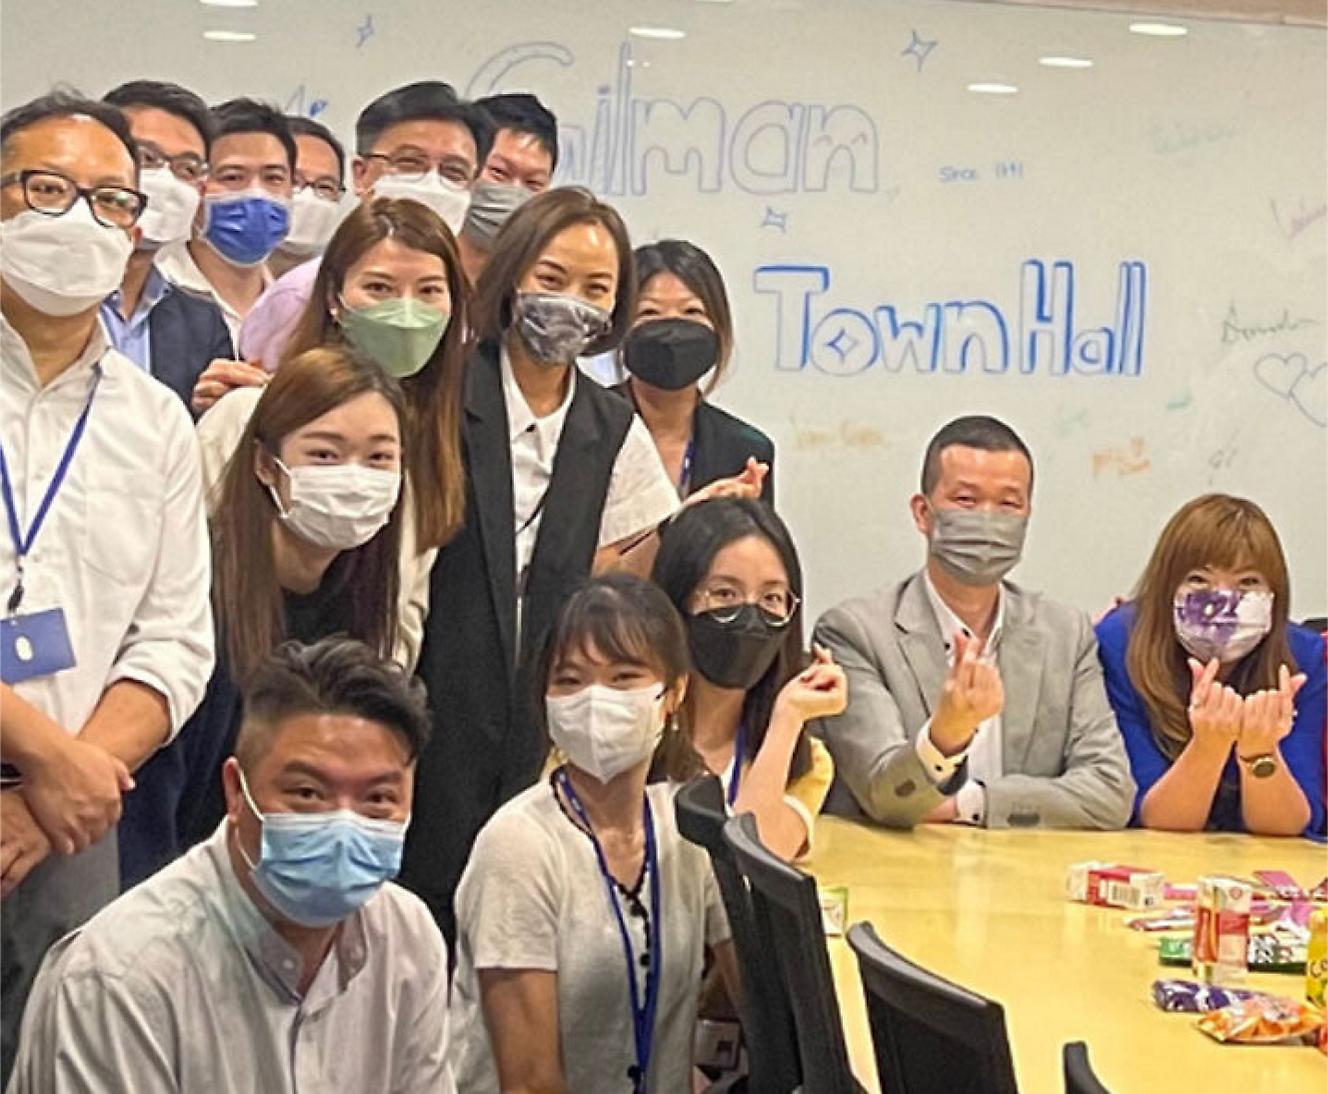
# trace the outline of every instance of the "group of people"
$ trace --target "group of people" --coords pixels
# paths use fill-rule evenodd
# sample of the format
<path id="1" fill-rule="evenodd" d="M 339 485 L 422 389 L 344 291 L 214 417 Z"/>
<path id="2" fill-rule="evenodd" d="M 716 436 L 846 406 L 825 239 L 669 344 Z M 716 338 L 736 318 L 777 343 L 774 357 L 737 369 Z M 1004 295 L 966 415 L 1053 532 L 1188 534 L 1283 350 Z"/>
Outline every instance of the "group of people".
<path id="1" fill-rule="evenodd" d="M 556 119 L 529 93 L 465 102 L 441 81 L 396 87 L 363 108 L 351 156 L 323 125 L 245 98 L 212 107 L 175 84 L 135 80 L 94 101 L 59 92 L 11 109 L 0 123 L 0 455 L 7 528 L 1 537 L 0 894 L 4 1078 L 10 1091 L 691 1091 L 697 1014 L 743 1009 L 726 919 L 704 851 L 680 838 L 671 798 L 689 778 L 717 775 L 731 811 L 754 814 L 762 842 L 789 862 L 811 854 L 822 809 L 885 824 L 1244 830 L 1281 836 L 1324 831 L 1325 639 L 1289 620 L 1290 577 L 1275 530 L 1253 501 L 1211 493 L 1185 504 L 1165 526 L 1133 594 L 1100 619 L 1013 583 L 1033 508 L 1034 457 L 1011 427 L 986 415 L 950 420 L 927 445 L 910 515 L 926 549 L 920 571 L 825 613 L 806 642 L 800 553 L 774 506 L 771 439 L 710 401 L 736 340 L 721 272 L 699 245 L 674 238 L 634 248 L 619 213 L 584 189 L 556 187 Z M 582 366 L 606 359 L 617 383 L 600 384 Z"/>

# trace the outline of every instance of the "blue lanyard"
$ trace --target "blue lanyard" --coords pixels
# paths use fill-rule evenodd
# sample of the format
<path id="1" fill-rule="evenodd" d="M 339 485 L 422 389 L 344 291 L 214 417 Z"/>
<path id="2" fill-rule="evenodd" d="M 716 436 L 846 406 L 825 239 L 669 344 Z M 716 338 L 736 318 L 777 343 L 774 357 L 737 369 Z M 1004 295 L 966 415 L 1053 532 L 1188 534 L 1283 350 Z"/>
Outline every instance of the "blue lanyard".
<path id="1" fill-rule="evenodd" d="M 727 795 L 727 803 L 730 809 L 734 806 L 738 794 L 744 753 L 745 737 L 745 720 L 739 726 L 735 741 L 733 768 Z"/>
<path id="2" fill-rule="evenodd" d="M 2 444 L 0 447 L 0 487 L 7 512 L 9 532 L 15 549 L 18 573 L 16 584 L 7 604 L 7 614 L 11 616 L 17 612 L 24 595 L 24 562 L 36 539 L 65 478 L 84 432 L 101 375 L 98 371 L 94 376 L 84 407 L 73 429 L 64 451 L 25 537 L 20 528 L 8 465 Z"/>
<path id="3" fill-rule="evenodd" d="M 645 1000 L 641 1000 L 636 973 L 636 960 L 626 922 L 604 852 L 564 768 L 558 771 L 559 783 L 567 799 L 590 838 L 618 925 L 626 961 L 629 993 L 633 1019 L 636 1065 L 633 1090 L 638 1093 L 645 1090 L 652 1044 L 662 962 L 662 934 L 660 920 L 660 886 L 657 849 L 652 815 L 647 797 L 643 804 L 646 851 L 646 868 L 649 874 L 651 908 L 647 934 L 650 962 L 647 970 Z"/>
<path id="4" fill-rule="evenodd" d="M 680 499 L 685 499 L 690 492 L 690 484 L 694 455 L 695 439 L 693 435 L 689 440 L 685 450 L 680 473 L 678 487 L 678 492 Z"/>

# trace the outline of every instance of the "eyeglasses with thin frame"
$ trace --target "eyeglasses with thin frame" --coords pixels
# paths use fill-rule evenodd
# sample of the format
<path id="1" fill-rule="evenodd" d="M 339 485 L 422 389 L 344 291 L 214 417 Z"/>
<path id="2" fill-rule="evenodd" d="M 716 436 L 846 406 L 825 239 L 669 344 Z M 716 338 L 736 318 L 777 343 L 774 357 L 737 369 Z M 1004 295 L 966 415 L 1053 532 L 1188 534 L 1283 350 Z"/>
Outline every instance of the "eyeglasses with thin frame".
<path id="1" fill-rule="evenodd" d="M 71 209 L 80 197 L 86 200 L 95 220 L 104 227 L 127 229 L 137 222 L 148 202 L 147 195 L 132 188 L 109 185 L 82 188 L 72 179 L 58 172 L 48 170 L 28 169 L 0 177 L 0 187 L 20 184 L 28 208 L 41 214 L 54 217 L 63 215 Z"/>
<path id="2" fill-rule="evenodd" d="M 722 582 L 700 588 L 696 594 L 697 613 L 707 613 L 721 623 L 729 623 L 736 619 L 746 605 L 754 604 L 767 623 L 774 627 L 782 627 L 790 622 L 800 602 L 798 597 L 788 587 L 774 586 L 764 589 L 754 599 L 744 590 L 734 585 Z"/>
<path id="3" fill-rule="evenodd" d="M 208 163 L 197 154 L 188 152 L 173 156 L 167 154 L 157 146 L 147 141 L 138 140 L 140 167 L 144 169 L 152 169 L 167 167 L 176 178 L 185 183 L 197 184 L 206 180 L 208 173 Z"/>
<path id="4" fill-rule="evenodd" d="M 338 179 L 331 176 L 319 176 L 312 178 L 307 177 L 297 171 L 294 180 L 294 189 L 296 193 L 300 192 L 306 189 L 311 189 L 316 196 L 330 202 L 338 202 L 344 193 L 345 188 Z"/>
<path id="5" fill-rule="evenodd" d="M 404 150 L 393 154 L 371 153 L 365 156 L 365 160 L 378 160 L 386 164 L 388 173 L 407 181 L 420 181 L 431 171 L 435 171 L 445 180 L 457 186 L 466 187 L 471 183 L 474 173 L 473 165 L 458 157 L 444 157 L 436 161 L 421 151 Z"/>

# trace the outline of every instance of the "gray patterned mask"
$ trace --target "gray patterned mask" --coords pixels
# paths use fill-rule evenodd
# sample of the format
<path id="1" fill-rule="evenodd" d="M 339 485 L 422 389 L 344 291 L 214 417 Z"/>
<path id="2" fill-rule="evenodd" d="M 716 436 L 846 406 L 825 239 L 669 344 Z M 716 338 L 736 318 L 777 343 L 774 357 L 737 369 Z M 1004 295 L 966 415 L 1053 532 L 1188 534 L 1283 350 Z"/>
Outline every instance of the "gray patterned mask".
<path id="1" fill-rule="evenodd" d="M 480 180 L 472 187 L 470 201 L 461 233 L 484 250 L 492 250 L 499 232 L 511 215 L 533 195 L 523 187 Z"/>
<path id="2" fill-rule="evenodd" d="M 571 365 L 589 344 L 607 332 L 611 326 L 611 315 L 603 309 L 572 296 L 547 292 L 517 292 L 513 308 L 513 325 L 524 346 L 536 361 L 552 366 Z"/>
<path id="3" fill-rule="evenodd" d="M 940 509 L 932 508 L 934 524 L 929 541 L 930 552 L 949 576 L 964 585 L 981 586 L 996 584 L 1020 561 L 1029 518 L 1025 515 L 995 512 L 990 510 Z"/>

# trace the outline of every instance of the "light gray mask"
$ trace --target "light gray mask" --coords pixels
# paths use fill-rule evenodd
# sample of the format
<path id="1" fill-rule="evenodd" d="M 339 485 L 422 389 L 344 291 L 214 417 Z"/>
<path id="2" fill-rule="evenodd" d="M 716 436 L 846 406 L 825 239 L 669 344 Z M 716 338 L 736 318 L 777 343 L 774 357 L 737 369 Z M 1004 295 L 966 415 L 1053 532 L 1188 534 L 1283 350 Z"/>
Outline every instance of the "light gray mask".
<path id="1" fill-rule="evenodd" d="M 499 232 L 511 215 L 532 196 L 531 192 L 521 186 L 484 181 L 479 181 L 473 186 L 462 232 L 468 239 L 484 250 L 492 250 Z"/>
<path id="2" fill-rule="evenodd" d="M 929 538 L 929 551 L 949 576 L 964 585 L 983 586 L 996 584 L 1020 561 L 1028 523 L 1027 515 L 968 509 L 936 509 L 929 504 L 933 517 L 933 530 Z"/>
<path id="3" fill-rule="evenodd" d="M 573 296 L 548 292 L 517 292 L 513 307 L 513 324 L 520 339 L 535 360 L 546 365 L 559 366 L 572 364 L 585 350 L 587 346 L 606 333 L 611 327 L 612 319 L 608 311 Z"/>

